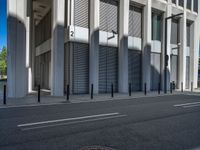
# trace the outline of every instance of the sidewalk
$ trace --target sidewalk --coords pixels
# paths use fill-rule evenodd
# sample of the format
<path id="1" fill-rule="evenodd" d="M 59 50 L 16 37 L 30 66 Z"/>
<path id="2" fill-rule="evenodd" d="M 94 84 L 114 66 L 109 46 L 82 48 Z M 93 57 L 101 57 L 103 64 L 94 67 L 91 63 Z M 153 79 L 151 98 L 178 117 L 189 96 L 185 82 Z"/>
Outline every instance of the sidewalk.
<path id="1" fill-rule="evenodd" d="M 43 92 L 41 94 L 41 100 L 39 104 L 37 100 L 38 100 L 37 93 L 33 93 L 23 98 L 19 98 L 15 99 L 7 98 L 7 104 L 5 105 L 3 105 L 3 97 L 1 92 L 0 95 L 0 108 L 12 107 L 31 106 L 47 105 L 62 104 L 78 103 L 89 102 L 95 102 L 104 101 L 115 100 L 132 99 L 146 97 L 154 97 L 170 95 L 187 94 L 189 95 L 191 94 L 200 96 L 200 91 L 188 92 L 190 91 L 184 91 L 184 93 L 183 93 L 179 91 L 173 91 L 173 94 L 171 94 L 168 90 L 168 92 L 169 93 L 165 94 L 161 91 L 161 92 L 159 96 L 158 92 L 147 92 L 147 95 L 144 95 L 144 92 L 140 92 L 132 93 L 130 97 L 128 94 L 124 94 L 114 93 L 114 97 L 112 99 L 111 94 L 102 94 L 94 95 L 94 97 L 95 98 L 91 99 L 89 94 L 85 95 L 70 95 L 69 100 L 68 102 L 66 99 L 66 97 L 54 97 L 49 95 L 49 93 Z"/>

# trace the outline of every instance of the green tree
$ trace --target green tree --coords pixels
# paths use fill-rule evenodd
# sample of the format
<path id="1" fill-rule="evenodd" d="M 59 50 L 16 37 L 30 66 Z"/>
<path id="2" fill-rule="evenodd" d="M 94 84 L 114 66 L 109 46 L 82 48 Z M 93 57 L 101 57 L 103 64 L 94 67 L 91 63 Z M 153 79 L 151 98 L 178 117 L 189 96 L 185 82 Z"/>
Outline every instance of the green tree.
<path id="1" fill-rule="evenodd" d="M 1 52 L 0 53 L 0 75 L 7 75 L 7 48 L 5 47 L 3 47 Z"/>

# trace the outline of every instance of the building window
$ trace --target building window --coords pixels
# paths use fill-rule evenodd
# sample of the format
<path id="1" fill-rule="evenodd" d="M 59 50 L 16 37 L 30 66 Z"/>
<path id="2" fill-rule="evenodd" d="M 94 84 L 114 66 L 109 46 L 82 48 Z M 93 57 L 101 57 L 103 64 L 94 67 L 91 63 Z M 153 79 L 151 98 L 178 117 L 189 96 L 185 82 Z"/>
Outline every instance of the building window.
<path id="1" fill-rule="evenodd" d="M 161 37 L 162 25 L 162 15 L 160 14 L 152 13 L 152 40 L 156 40 L 161 41 Z"/>
<path id="2" fill-rule="evenodd" d="M 172 3 L 176 4 L 176 0 L 172 0 Z"/>
<path id="3" fill-rule="evenodd" d="M 191 27 L 189 23 L 187 25 L 187 46 L 190 47 L 190 27 Z"/>
<path id="4" fill-rule="evenodd" d="M 179 0 L 179 6 L 184 7 L 184 0 Z"/>
<path id="5" fill-rule="evenodd" d="M 198 13 L 198 0 L 194 0 L 194 6 L 193 10 Z"/>
<path id="6" fill-rule="evenodd" d="M 178 39 L 179 36 L 178 35 L 179 31 L 178 33 L 179 27 L 178 20 L 174 20 L 173 18 L 171 25 L 171 44 L 178 44 L 179 38 Z"/>
<path id="7" fill-rule="evenodd" d="M 191 0 L 187 0 L 187 9 L 191 10 Z"/>

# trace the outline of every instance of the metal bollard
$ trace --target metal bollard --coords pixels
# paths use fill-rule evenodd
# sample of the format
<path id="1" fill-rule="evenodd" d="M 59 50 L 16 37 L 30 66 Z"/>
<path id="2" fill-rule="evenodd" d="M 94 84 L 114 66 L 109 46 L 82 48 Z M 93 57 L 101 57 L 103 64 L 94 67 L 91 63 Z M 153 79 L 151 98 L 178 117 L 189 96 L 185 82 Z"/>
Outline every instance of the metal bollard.
<path id="1" fill-rule="evenodd" d="M 191 82 L 191 92 L 193 92 L 193 82 Z"/>
<path id="2" fill-rule="evenodd" d="M 131 84 L 130 82 L 129 84 L 129 96 L 131 96 L 132 89 Z"/>
<path id="3" fill-rule="evenodd" d="M 6 85 L 4 85 L 4 89 L 3 98 L 3 104 L 6 105 Z"/>
<path id="4" fill-rule="evenodd" d="M 170 92 L 172 95 L 173 91 L 173 84 L 174 83 L 170 82 Z"/>
<path id="5" fill-rule="evenodd" d="M 68 102 L 69 99 L 69 85 L 67 85 L 67 95 L 66 96 Z"/>
<path id="6" fill-rule="evenodd" d="M 158 93 L 160 96 L 161 87 L 160 83 L 158 83 Z"/>
<path id="7" fill-rule="evenodd" d="M 40 85 L 38 85 L 38 103 L 40 103 Z"/>
<path id="8" fill-rule="evenodd" d="M 91 99 L 93 99 L 93 84 L 91 84 Z"/>
<path id="9" fill-rule="evenodd" d="M 147 84 L 145 82 L 144 87 L 144 95 L 147 95 Z"/>
<path id="10" fill-rule="evenodd" d="M 183 94 L 183 82 L 181 82 L 181 91 Z"/>
<path id="11" fill-rule="evenodd" d="M 111 85 L 111 96 L 113 99 L 114 95 L 113 83 Z"/>

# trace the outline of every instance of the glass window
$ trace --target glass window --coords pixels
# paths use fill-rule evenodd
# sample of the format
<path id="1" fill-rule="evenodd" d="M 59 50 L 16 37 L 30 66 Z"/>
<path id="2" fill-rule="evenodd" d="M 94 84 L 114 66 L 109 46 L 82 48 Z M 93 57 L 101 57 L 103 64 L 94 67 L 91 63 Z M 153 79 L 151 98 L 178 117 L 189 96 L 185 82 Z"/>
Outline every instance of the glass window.
<path id="1" fill-rule="evenodd" d="M 198 13 L 198 0 L 194 0 L 194 6 L 193 10 Z"/>
<path id="2" fill-rule="evenodd" d="M 172 0 L 172 3 L 176 4 L 176 0 Z"/>
<path id="3" fill-rule="evenodd" d="M 184 5 L 184 0 L 179 0 L 179 6 L 183 7 Z"/>
<path id="4" fill-rule="evenodd" d="M 187 9 L 191 10 L 191 0 L 187 0 Z"/>
<path id="5" fill-rule="evenodd" d="M 179 24 L 178 26 L 178 20 L 174 20 L 173 18 L 171 25 L 171 44 L 178 44 L 178 32 L 179 34 L 178 30 L 179 26 L 178 28 Z"/>
<path id="6" fill-rule="evenodd" d="M 190 24 L 187 24 L 187 46 L 190 46 Z"/>
<path id="7" fill-rule="evenodd" d="M 154 13 L 152 13 L 152 40 L 157 40 L 161 41 L 161 37 L 162 25 L 162 15 Z"/>

